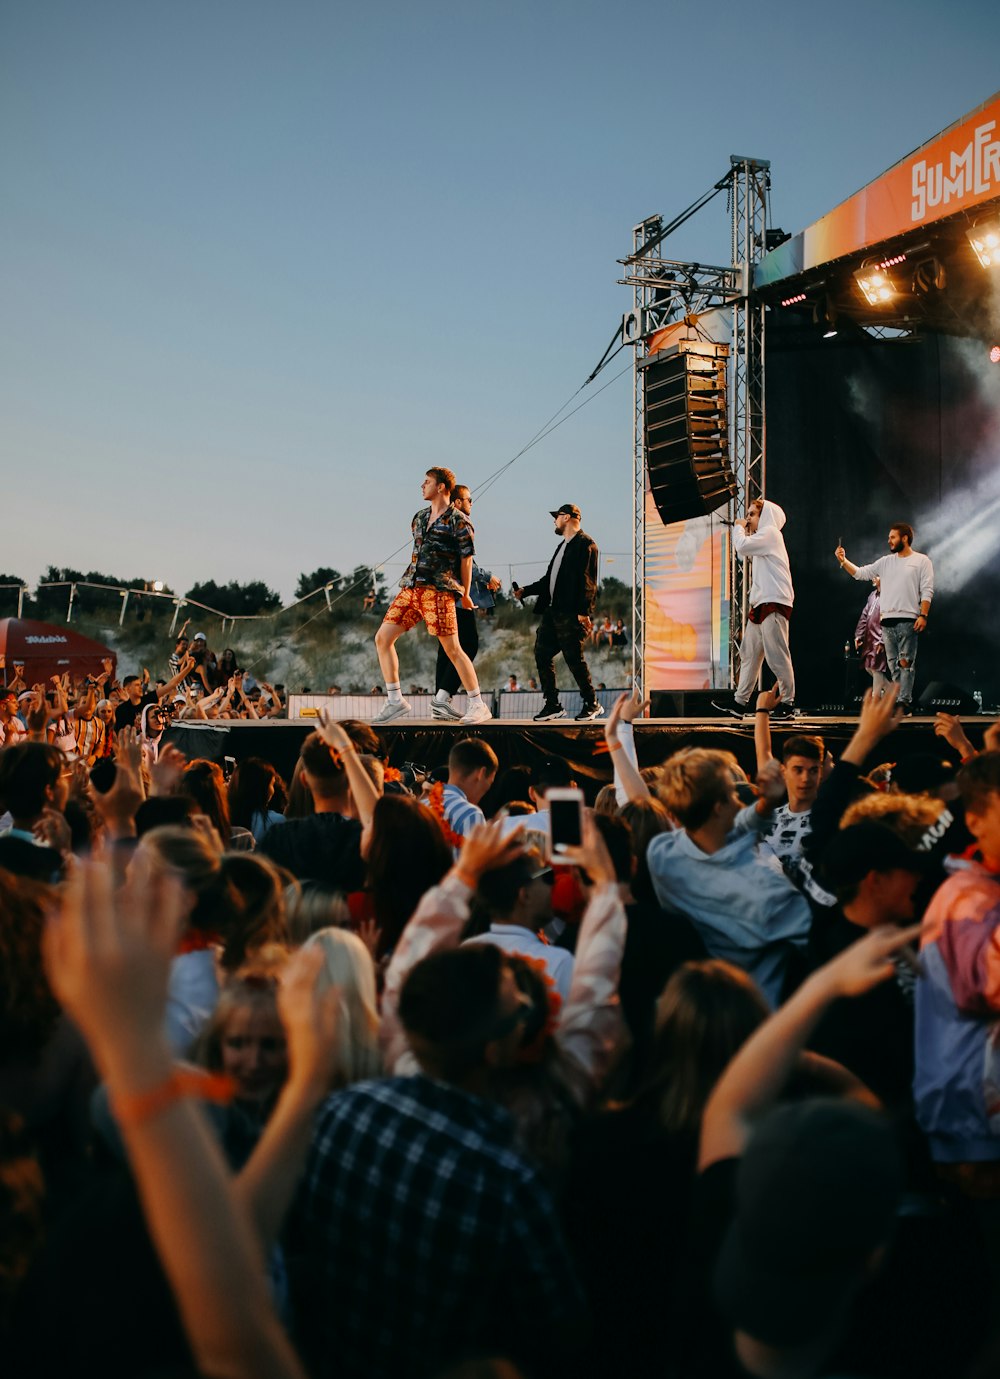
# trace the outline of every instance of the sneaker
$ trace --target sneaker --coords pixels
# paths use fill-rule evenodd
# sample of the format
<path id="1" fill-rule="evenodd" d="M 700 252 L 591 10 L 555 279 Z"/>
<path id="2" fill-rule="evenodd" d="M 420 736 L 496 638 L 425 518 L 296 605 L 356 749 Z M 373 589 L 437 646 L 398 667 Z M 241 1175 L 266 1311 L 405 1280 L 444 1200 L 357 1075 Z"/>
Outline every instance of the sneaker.
<path id="1" fill-rule="evenodd" d="M 597 719 L 604 714 L 604 707 L 599 703 L 584 704 L 575 716 L 575 721 L 585 721 Z"/>
<path id="2" fill-rule="evenodd" d="M 461 723 L 469 725 L 486 722 L 493 718 L 492 710 L 482 701 L 477 704 L 472 705 L 460 719 Z"/>
<path id="3" fill-rule="evenodd" d="M 441 701 L 433 698 L 430 706 L 431 716 L 435 718 L 453 721 L 459 721 L 462 717 L 461 713 L 448 701 Z"/>
<path id="4" fill-rule="evenodd" d="M 542 722 L 557 720 L 566 717 L 566 711 L 560 703 L 553 704 L 545 704 L 541 710 L 533 716 L 533 721 Z"/>
<path id="5" fill-rule="evenodd" d="M 794 719 L 800 717 L 800 711 L 794 704 L 786 703 L 779 703 L 775 708 L 771 710 L 770 716 L 772 720 Z"/>
<path id="6" fill-rule="evenodd" d="M 396 719 L 412 714 L 411 705 L 405 699 L 395 702 L 387 702 L 380 711 L 371 721 L 376 724 L 386 724 Z"/>
<path id="7" fill-rule="evenodd" d="M 741 719 L 749 712 L 749 706 L 745 705 L 734 699 L 726 701 L 720 699 L 719 701 L 711 700 L 711 706 L 722 714 L 736 718 Z"/>
<path id="8" fill-rule="evenodd" d="M 897 701 L 897 708 L 902 712 L 903 716 L 913 716 L 913 708 L 912 703 L 904 701 Z"/>

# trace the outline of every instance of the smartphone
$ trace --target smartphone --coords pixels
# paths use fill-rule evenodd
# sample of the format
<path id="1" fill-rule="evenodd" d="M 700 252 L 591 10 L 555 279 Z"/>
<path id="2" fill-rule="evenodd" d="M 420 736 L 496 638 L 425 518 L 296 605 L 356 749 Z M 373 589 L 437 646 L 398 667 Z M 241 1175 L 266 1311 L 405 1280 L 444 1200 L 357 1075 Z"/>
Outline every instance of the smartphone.
<path id="1" fill-rule="evenodd" d="M 546 801 L 550 814 L 550 856 L 557 857 L 570 848 L 580 846 L 582 842 L 584 798 L 582 790 L 575 788 L 553 788 L 546 793 Z"/>
<path id="2" fill-rule="evenodd" d="M 224 756 L 223 761 L 223 773 L 225 781 L 229 781 L 235 771 L 237 763 L 235 757 L 231 756 Z"/>

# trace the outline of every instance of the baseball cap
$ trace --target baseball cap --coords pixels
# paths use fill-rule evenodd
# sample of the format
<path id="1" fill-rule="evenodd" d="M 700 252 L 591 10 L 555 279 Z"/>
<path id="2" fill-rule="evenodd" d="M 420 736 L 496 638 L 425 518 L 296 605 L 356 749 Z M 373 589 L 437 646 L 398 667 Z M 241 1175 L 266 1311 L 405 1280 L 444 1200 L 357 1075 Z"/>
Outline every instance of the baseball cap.
<path id="1" fill-rule="evenodd" d="M 198 632 L 193 635 L 193 640 L 207 641 L 206 635 L 202 632 Z"/>
<path id="2" fill-rule="evenodd" d="M 565 514 L 577 520 L 581 519 L 581 513 L 578 505 L 567 503 L 562 505 L 556 510 L 550 510 L 550 514 L 553 518 Z"/>
<path id="3" fill-rule="evenodd" d="M 803 1344 L 824 1332 L 838 1313 L 844 1313 L 864 1280 L 867 1257 L 890 1237 L 902 1185 L 898 1151 L 888 1121 L 869 1108 L 828 1099 L 815 1099 L 776 1108 L 760 1121 L 736 1170 L 735 1214 L 717 1259 L 714 1282 L 717 1302 L 732 1326 L 769 1345 L 788 1346 Z"/>

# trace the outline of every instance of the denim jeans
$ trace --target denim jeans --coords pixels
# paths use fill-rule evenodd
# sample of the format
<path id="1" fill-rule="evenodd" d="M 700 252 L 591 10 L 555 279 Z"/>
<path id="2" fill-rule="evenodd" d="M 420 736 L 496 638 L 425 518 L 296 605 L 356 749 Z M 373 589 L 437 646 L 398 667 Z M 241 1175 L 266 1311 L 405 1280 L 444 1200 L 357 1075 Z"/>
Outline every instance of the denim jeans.
<path id="1" fill-rule="evenodd" d="M 918 637 L 914 629 L 914 620 L 882 620 L 883 640 L 891 679 L 899 685 L 899 702 L 906 704 L 912 703 L 914 671 Z"/>

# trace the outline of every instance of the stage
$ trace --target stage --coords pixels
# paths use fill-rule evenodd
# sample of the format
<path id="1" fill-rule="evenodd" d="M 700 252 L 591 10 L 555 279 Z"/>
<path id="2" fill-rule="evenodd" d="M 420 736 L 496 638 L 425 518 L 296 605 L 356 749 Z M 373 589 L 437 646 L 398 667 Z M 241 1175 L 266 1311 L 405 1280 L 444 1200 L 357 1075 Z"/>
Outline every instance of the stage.
<path id="1" fill-rule="evenodd" d="M 471 728 L 427 718 L 411 718 L 378 727 L 391 766 L 401 768 L 408 762 L 430 771 L 445 765 L 450 747 L 460 737 L 471 735 L 486 740 L 497 754 L 501 772 L 515 765 L 532 765 L 545 757 L 565 757 L 589 802 L 601 787 L 612 780 L 612 763 L 605 748 L 602 721 L 577 723 L 570 718 L 540 725 L 529 719 L 503 718 Z M 261 757 L 271 762 L 286 780 L 291 778 L 301 743 L 316 723 L 308 720 L 185 724 L 170 729 L 166 739 L 181 749 L 189 759 L 202 756 L 211 759 Z M 752 778 L 755 761 L 753 719 L 703 718 L 646 718 L 636 722 L 635 739 L 640 767 L 655 766 L 680 748 L 697 746 L 731 750 Z M 933 753 L 956 760 L 956 755 L 934 732 L 933 716 L 908 718 L 873 752 L 870 765 L 896 761 L 917 753 Z M 780 757 L 784 740 L 798 733 L 819 734 L 836 759 L 857 729 L 857 717 L 804 714 L 796 720 L 772 724 L 773 752 Z M 977 749 L 982 745 L 982 731 L 993 721 L 988 715 L 961 719 L 966 732 Z"/>

